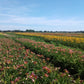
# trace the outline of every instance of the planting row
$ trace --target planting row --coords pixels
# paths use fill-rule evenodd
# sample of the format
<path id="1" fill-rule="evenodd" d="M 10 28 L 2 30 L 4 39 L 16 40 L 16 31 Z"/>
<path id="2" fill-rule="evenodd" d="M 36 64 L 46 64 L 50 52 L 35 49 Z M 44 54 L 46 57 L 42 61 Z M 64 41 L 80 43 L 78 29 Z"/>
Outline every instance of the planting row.
<path id="1" fill-rule="evenodd" d="M 4 37 L 3 33 L 0 33 L 0 38 L 4 38 Z"/>
<path id="2" fill-rule="evenodd" d="M 45 59 L 49 58 L 47 59 L 49 59 L 48 62 L 50 62 L 56 66 L 61 67 L 60 71 L 63 71 L 64 69 L 68 69 L 70 73 L 71 74 L 76 78 L 80 76 L 83 80 L 84 79 L 84 75 L 83 77 L 84 71 L 84 53 L 83 53 L 80 51 L 78 51 L 70 49 L 65 49 L 61 47 L 56 47 L 52 44 L 46 44 L 43 42 L 37 42 L 33 40 L 21 38 L 18 38 L 17 41 L 24 45 L 26 48 L 29 48 L 34 52 L 38 54 L 41 54 L 45 56 Z"/>
<path id="3" fill-rule="evenodd" d="M 74 80 L 71 76 L 70 74 L 69 76 L 69 72 L 66 68 L 64 71 L 65 72 L 58 72 L 60 71 L 60 67 L 55 67 L 54 69 L 53 65 L 49 64 L 46 63 L 45 58 L 43 55 L 36 54 L 28 49 L 24 49 L 26 48 L 23 46 L 21 46 L 21 44 L 14 41 L 10 39 L 4 38 L 2 39 L 0 39 L 0 84 L 77 84 L 75 83 L 79 84 L 83 84 L 83 80 L 77 79 L 78 80 Z M 47 58 L 48 62 L 50 59 L 51 58 Z M 53 47 L 52 45 L 51 47 Z"/>
<path id="4" fill-rule="evenodd" d="M 52 41 L 58 42 L 64 45 L 73 47 L 78 48 L 80 48 L 84 50 L 84 46 L 83 48 L 84 44 L 84 38 L 82 36 L 80 39 L 80 37 L 66 36 L 62 36 L 58 35 L 60 36 L 56 35 L 55 36 L 52 32 L 53 35 L 46 33 L 16 33 L 14 34 L 20 35 L 33 36 L 42 37 L 46 40 L 49 41 L 53 40 Z"/>

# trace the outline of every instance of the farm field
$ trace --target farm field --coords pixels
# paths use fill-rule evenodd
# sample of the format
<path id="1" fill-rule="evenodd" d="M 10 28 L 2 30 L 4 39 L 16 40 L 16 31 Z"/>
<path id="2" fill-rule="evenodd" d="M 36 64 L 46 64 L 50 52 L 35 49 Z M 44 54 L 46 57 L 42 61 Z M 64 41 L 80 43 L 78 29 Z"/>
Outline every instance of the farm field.
<path id="1" fill-rule="evenodd" d="M 15 32 L 8 33 L 10 32 L 6 33 L 0 33 L 0 84 L 84 84 L 84 34 L 76 33 L 39 33 Z"/>
<path id="2" fill-rule="evenodd" d="M 67 33 L 22 33 L 18 32 L 20 33 L 16 33 L 14 34 L 21 35 L 26 35 L 24 36 L 28 35 L 26 36 L 32 36 L 41 37 L 48 41 L 52 41 L 50 40 L 63 44 L 64 45 L 71 46 L 71 47 L 84 49 L 83 45 L 84 47 L 84 34 L 79 33 L 81 34 L 77 34 L 69 33 L 71 34 Z"/>

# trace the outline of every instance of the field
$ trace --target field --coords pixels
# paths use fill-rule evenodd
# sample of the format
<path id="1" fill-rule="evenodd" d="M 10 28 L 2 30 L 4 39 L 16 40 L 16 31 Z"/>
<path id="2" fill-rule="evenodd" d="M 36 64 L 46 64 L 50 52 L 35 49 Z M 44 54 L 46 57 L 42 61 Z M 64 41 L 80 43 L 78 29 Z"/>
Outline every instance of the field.
<path id="1" fill-rule="evenodd" d="M 8 32 L 4 33 L 0 33 L 0 84 L 84 84 L 84 34 L 82 33 L 37 33 L 19 32 Z"/>

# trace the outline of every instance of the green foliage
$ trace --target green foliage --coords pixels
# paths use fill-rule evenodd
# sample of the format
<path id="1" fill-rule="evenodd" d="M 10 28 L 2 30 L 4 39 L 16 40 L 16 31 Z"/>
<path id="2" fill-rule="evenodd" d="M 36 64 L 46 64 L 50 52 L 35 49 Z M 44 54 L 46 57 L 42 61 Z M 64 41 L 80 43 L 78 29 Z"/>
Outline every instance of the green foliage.
<path id="1" fill-rule="evenodd" d="M 43 55 L 37 54 L 36 54 L 27 48 L 27 49 L 19 43 L 7 38 L 2 38 L 4 39 L 0 39 L 0 48 L 1 46 L 0 53 L 0 84 L 75 84 L 75 83 L 79 82 L 78 84 L 80 84 L 80 81 L 76 80 L 75 80 L 69 75 L 70 74 L 66 72 L 67 70 L 62 73 L 61 71 L 60 73 L 60 69 L 59 67 L 55 67 L 51 64 L 49 62 L 49 64 L 45 61 L 45 57 Z M 31 47 L 31 45 L 26 44 L 27 46 Z M 73 81 L 74 81 L 76 82 L 74 83 Z M 33 47 L 32 49 L 34 49 Z M 40 52 L 39 50 L 38 52 Z M 81 84 L 83 84 L 82 82 Z"/>
<path id="2" fill-rule="evenodd" d="M 69 49 L 68 50 L 61 48 L 57 47 L 57 48 L 54 47 L 56 46 L 52 47 L 48 44 L 46 44 L 42 42 L 38 43 L 40 42 L 36 42 L 32 40 L 26 39 L 27 40 L 24 39 L 18 39 L 18 43 L 19 42 L 25 46 L 26 48 L 30 48 L 29 49 L 37 54 L 41 54 L 45 56 L 45 59 L 49 58 L 51 60 L 47 61 L 52 63 L 53 65 L 54 63 L 54 66 L 62 67 L 61 68 L 60 72 L 61 71 L 65 70 L 63 69 L 68 69 L 71 75 L 72 74 L 76 79 L 78 76 L 81 76 L 82 78 L 81 74 L 83 72 L 84 64 L 84 62 L 80 61 L 82 60 L 82 58 L 78 56 L 80 55 L 79 52 Z M 44 47 L 47 46 L 46 48 Z M 22 41 L 24 40 L 24 42 Z M 81 55 L 83 55 L 82 53 Z M 81 73 L 79 72 L 81 71 Z"/>

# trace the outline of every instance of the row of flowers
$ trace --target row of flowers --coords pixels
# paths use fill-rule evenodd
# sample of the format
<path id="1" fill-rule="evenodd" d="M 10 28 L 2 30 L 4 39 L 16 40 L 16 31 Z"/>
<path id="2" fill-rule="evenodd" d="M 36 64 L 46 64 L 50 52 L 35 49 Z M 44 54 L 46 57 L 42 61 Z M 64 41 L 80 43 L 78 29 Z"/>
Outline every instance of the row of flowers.
<path id="1" fill-rule="evenodd" d="M 38 35 L 71 36 L 71 37 L 84 37 L 84 34 L 83 33 L 35 33 L 35 32 L 28 33 L 28 32 L 22 33 L 22 32 L 19 32 L 19 33 L 18 32 L 15 32 L 16 34 L 24 34 L 24 35 L 37 35 L 38 36 Z M 37 35 L 37 34 L 39 34 Z"/>
<path id="2" fill-rule="evenodd" d="M 84 44 L 84 38 L 72 37 L 71 35 L 70 37 L 66 35 L 68 34 L 65 35 L 67 36 L 63 35 L 65 36 L 61 35 L 56 35 L 52 34 L 54 35 L 42 33 L 17 33 L 15 34 L 24 35 L 36 36 L 40 36 L 45 38 L 49 38 L 50 40 L 53 39 L 61 40 L 66 41 L 74 42 L 78 43 L 82 43 L 83 42 Z"/>
<path id="3" fill-rule="evenodd" d="M 70 72 L 66 69 L 65 68 L 63 72 L 60 72 L 61 67 L 55 67 L 51 64 L 46 62 L 45 58 L 45 56 L 37 54 L 36 54 L 28 49 L 27 49 L 19 43 L 7 38 L 4 38 L 0 39 L 0 84 L 77 84 L 75 83 L 80 84 L 80 83 L 83 84 L 84 81 L 79 78 L 76 80 L 73 79 L 69 73 Z M 49 62 L 50 58 L 46 58 Z M 54 47 L 52 46 L 50 45 L 50 47 Z M 25 41 L 24 38 L 23 40 Z M 47 47 L 46 45 L 45 47 Z"/>
<path id="4" fill-rule="evenodd" d="M 50 33 L 52 34 L 46 33 L 14 33 L 18 35 L 22 35 L 35 36 L 39 36 L 45 38 L 43 39 L 51 40 L 58 41 L 63 44 L 66 45 L 74 47 L 78 47 L 84 49 L 83 45 L 84 47 L 84 38 L 79 36 L 81 35 L 81 33 L 78 37 L 76 36 L 74 34 L 74 36 L 70 34 L 70 36 L 66 34 L 67 35 L 63 34 L 65 35 L 61 35 L 57 33 L 58 34 Z"/>
<path id="5" fill-rule="evenodd" d="M 52 44 L 46 44 L 43 42 L 37 42 L 33 40 L 21 38 L 18 38 L 17 41 L 23 44 L 26 48 L 30 48 L 33 52 L 38 53 L 44 55 L 45 59 L 49 62 L 53 63 L 55 67 L 56 66 L 57 66 L 61 67 L 61 71 L 63 71 L 65 68 L 68 69 L 71 74 L 75 77 L 80 76 L 82 78 L 84 78 L 83 76 L 84 68 L 83 70 L 84 64 L 84 53 L 80 51 L 78 51 L 74 49 L 67 49 L 60 47 L 56 47 Z"/>

